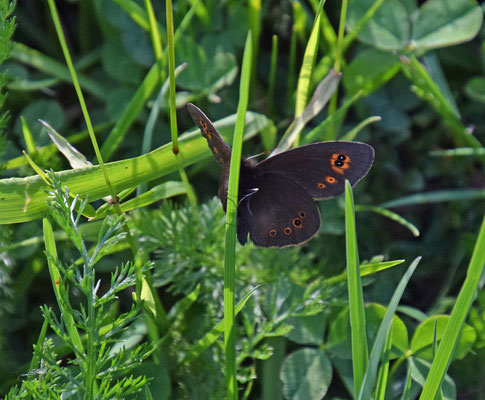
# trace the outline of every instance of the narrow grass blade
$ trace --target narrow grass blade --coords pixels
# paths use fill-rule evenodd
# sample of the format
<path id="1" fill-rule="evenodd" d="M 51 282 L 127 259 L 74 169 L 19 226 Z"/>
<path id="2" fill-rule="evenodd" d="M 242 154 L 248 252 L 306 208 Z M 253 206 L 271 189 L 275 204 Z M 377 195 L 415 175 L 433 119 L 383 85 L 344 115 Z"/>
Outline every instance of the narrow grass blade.
<path id="1" fill-rule="evenodd" d="M 459 156 L 485 156 L 485 148 L 480 148 L 464 147 L 462 148 L 458 148 L 446 150 L 441 150 L 431 151 L 430 154 L 432 156 L 442 156 L 447 157 L 452 156 L 450 157 Z"/>
<path id="2" fill-rule="evenodd" d="M 367 340 L 365 327 L 366 326 L 362 286 L 359 268 L 359 257 L 358 253 L 355 222 L 354 205 L 352 190 L 350 183 L 346 179 L 345 184 L 345 215 L 346 237 L 346 249 L 348 284 L 349 308 L 351 330 L 352 356 L 352 361 L 354 385 L 354 393 L 358 394 L 362 383 L 368 363 L 368 353 Z"/>
<path id="3" fill-rule="evenodd" d="M 413 235 L 413 236 L 418 237 L 420 233 L 417 227 L 407 220 L 396 213 L 381 207 L 362 205 L 356 205 L 356 211 L 371 211 L 384 216 L 390 219 L 395 221 L 409 229 Z"/>
<path id="4" fill-rule="evenodd" d="M 180 195 L 186 194 L 186 187 L 182 182 L 172 181 L 168 181 L 154 187 L 138 196 L 123 203 L 120 203 L 120 207 L 123 213 L 131 210 L 145 207 L 161 200 Z M 94 217 L 89 219 L 91 221 L 100 219 L 106 216 L 111 206 L 112 205 L 107 203 L 97 209 Z"/>
<path id="5" fill-rule="evenodd" d="M 364 400 L 372 398 L 372 392 L 376 376 L 377 368 L 383 352 L 388 334 L 391 326 L 394 315 L 400 300 L 409 281 L 421 259 L 421 257 L 417 257 L 412 263 L 399 283 L 392 297 L 376 337 L 371 353 L 368 366 L 359 393 L 358 400 Z"/>
<path id="6" fill-rule="evenodd" d="M 341 75 L 331 71 L 328 76 L 319 83 L 309 103 L 304 111 L 299 114 L 288 128 L 277 146 L 271 154 L 271 156 L 280 153 L 289 149 L 293 144 L 297 142 L 297 138 L 304 127 L 309 121 L 319 114 L 324 107 L 335 92 L 338 86 Z"/>
<path id="7" fill-rule="evenodd" d="M 363 92 L 357 92 L 354 96 L 345 102 L 336 112 L 329 116 L 321 123 L 304 137 L 302 143 L 307 144 L 319 140 L 327 140 L 329 139 L 327 131 L 332 124 L 337 121 L 343 119 L 347 111 L 361 96 Z"/>
<path id="8" fill-rule="evenodd" d="M 310 36 L 305 51 L 297 85 L 296 97 L 295 118 L 296 118 L 306 109 L 310 87 L 312 74 L 318 49 L 320 33 L 321 19 L 321 15 L 325 1 L 326 0 L 320 0 L 319 8 L 318 8 Z"/>
<path id="9" fill-rule="evenodd" d="M 225 324 L 223 319 L 208 332 L 190 349 L 185 353 L 186 355 L 180 360 L 179 365 L 186 364 L 192 361 L 198 357 L 214 343 L 217 339 L 224 331 L 224 326 Z M 241 310 L 250 298 L 254 292 L 258 289 L 260 285 L 254 288 L 243 297 L 235 307 L 235 315 L 237 315 Z"/>
<path id="10" fill-rule="evenodd" d="M 21 115 L 22 131 L 23 135 L 25 143 L 26 143 L 27 151 L 30 154 L 36 152 L 36 147 L 34 138 L 30 129 L 24 117 L 22 116 Z"/>
<path id="11" fill-rule="evenodd" d="M 379 207 L 386 208 L 400 207 L 418 204 L 452 201 L 461 201 L 479 199 L 485 198 L 485 189 L 449 189 L 451 190 L 446 190 L 422 193 L 407 196 L 393 200 L 380 204 Z"/>
<path id="12" fill-rule="evenodd" d="M 398 265 L 404 262 L 406 260 L 396 260 L 392 261 L 382 262 L 367 264 L 362 264 L 360 267 L 360 276 L 362 277 L 374 274 L 375 273 Z M 347 280 L 347 271 L 340 274 L 326 279 L 325 284 L 329 285 L 334 285 L 343 282 Z"/>
<path id="13" fill-rule="evenodd" d="M 238 196 L 239 177 L 245 116 L 249 98 L 249 87 L 251 75 L 252 42 L 251 35 L 248 31 L 243 58 L 241 73 L 240 90 L 236 125 L 232 150 L 227 203 L 226 228 L 225 238 L 224 281 L 224 293 L 225 345 L 226 367 L 225 371 L 226 375 L 226 398 L 229 400 L 236 400 L 238 395 L 237 390 L 237 379 L 235 345 L 234 307 L 235 289 L 235 255 L 236 233 L 236 220 Z"/>
<path id="14" fill-rule="evenodd" d="M 392 346 L 392 342 L 393 324 L 391 324 L 390 328 L 387 335 L 386 342 L 382 358 L 382 363 L 379 369 L 378 376 L 375 393 L 376 393 L 375 398 L 377 400 L 385 400 L 385 395 L 387 387 L 387 383 L 389 374 L 390 354 Z"/>
<path id="15" fill-rule="evenodd" d="M 354 140 L 358 133 L 368 125 L 375 122 L 379 122 L 382 118 L 378 116 L 372 116 L 367 118 L 363 121 L 359 123 L 359 124 L 344 135 L 342 137 L 340 140 L 350 141 Z"/>
<path id="16" fill-rule="evenodd" d="M 271 59 L 270 68 L 268 90 L 268 101 L 269 107 L 272 114 L 274 111 L 274 93 L 276 74 L 277 65 L 278 57 L 278 36 L 273 34 L 272 39 Z"/>
<path id="17" fill-rule="evenodd" d="M 12 58 L 31 66 L 45 73 L 55 77 L 65 82 L 72 83 L 71 77 L 66 66 L 41 53 L 38 51 L 30 48 L 22 43 L 16 42 L 12 50 L 11 55 Z M 100 84 L 81 74 L 79 77 L 79 84 L 88 92 L 100 99 L 104 99 L 106 95 Z"/>
<path id="18" fill-rule="evenodd" d="M 46 203 L 48 186 L 38 175 L 21 178 L 0 179 L 0 224 L 24 222 L 43 217 L 47 209 Z M 140 183 L 152 180 L 176 171 L 178 165 L 169 143 L 147 154 L 133 158 L 105 164 L 108 171 L 113 188 L 117 192 L 138 186 Z M 110 194 L 107 189 L 99 165 L 86 168 L 56 172 L 63 184 L 69 188 L 70 193 L 78 194 L 82 197 L 89 195 L 90 202 Z M 184 156 L 183 166 L 191 165 L 211 155 L 206 141 L 196 130 L 181 137 L 180 148 Z M 262 115 L 247 112 L 246 127 L 247 138 L 269 125 L 270 121 Z M 227 141 L 228 133 L 227 127 L 233 125 L 233 117 L 229 117 L 215 124 Z"/>
<path id="19" fill-rule="evenodd" d="M 421 400 L 434 399 L 438 392 L 445 376 L 450 363 L 464 323 L 479 287 L 480 279 L 485 268 L 485 216 L 484 216 L 469 266 L 465 280 L 453 308 L 450 319 L 446 327 L 440 344 L 437 351 L 420 397 Z"/>
<path id="20" fill-rule="evenodd" d="M 60 152 L 66 157 L 70 164 L 73 169 L 87 167 L 93 165 L 88 161 L 87 161 L 86 157 L 70 144 L 68 140 L 66 139 L 52 128 L 46 121 L 40 120 L 40 121 L 44 126 L 47 130 L 49 136 L 54 143 L 57 147 Z"/>

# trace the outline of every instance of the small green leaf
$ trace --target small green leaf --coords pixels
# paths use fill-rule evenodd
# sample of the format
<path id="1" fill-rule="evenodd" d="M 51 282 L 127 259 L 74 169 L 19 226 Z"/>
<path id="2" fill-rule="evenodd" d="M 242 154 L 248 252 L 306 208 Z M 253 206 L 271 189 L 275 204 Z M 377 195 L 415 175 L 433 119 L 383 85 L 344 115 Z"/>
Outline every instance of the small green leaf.
<path id="1" fill-rule="evenodd" d="M 399 50 L 404 48 L 407 44 L 409 40 L 411 27 L 408 18 L 408 14 L 402 3 L 398 0 L 386 0 L 370 21 L 366 24 L 358 35 L 358 38 L 362 41 L 384 50 Z M 352 0 L 349 5 L 347 24 L 350 32 L 357 26 L 359 21 L 373 4 L 376 0 Z"/>
<path id="2" fill-rule="evenodd" d="M 283 391 L 286 399 L 293 400 L 315 400 L 322 399 L 326 394 L 332 378 L 332 370 L 330 360 L 323 350 L 306 348 L 297 351 L 288 356 L 284 362 L 281 370 L 280 377 L 283 383 Z"/>
<path id="3" fill-rule="evenodd" d="M 476 101 L 483 103 L 485 103 L 485 77 L 478 76 L 480 77 L 475 77 L 470 79 L 466 84 L 465 89 L 466 94 L 471 98 Z"/>
<path id="4" fill-rule="evenodd" d="M 483 12 L 475 0 L 429 0 L 421 7 L 418 15 L 413 27 L 412 38 L 415 45 L 420 49 L 428 49 L 448 46 L 464 42 L 470 40 L 477 35 L 482 23 L 483 17 Z"/>
<path id="5" fill-rule="evenodd" d="M 445 328 L 451 317 L 444 315 L 430 317 L 418 326 L 411 341 L 411 349 L 413 353 L 423 359 L 432 360 L 434 356 L 433 353 L 433 342 L 435 335 L 435 320 L 436 322 L 436 339 L 439 343 L 441 339 Z M 462 330 L 453 355 L 453 359 L 463 359 L 470 351 L 476 339 L 476 332 L 474 328 L 469 325 L 465 324 Z"/>

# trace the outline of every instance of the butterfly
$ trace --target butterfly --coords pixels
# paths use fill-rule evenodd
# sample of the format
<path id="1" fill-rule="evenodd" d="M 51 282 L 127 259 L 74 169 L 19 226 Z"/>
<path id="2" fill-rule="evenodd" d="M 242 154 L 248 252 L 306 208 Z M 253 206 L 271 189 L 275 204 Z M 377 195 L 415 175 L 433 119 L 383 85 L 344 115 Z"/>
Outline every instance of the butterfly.
<path id="1" fill-rule="evenodd" d="M 321 222 L 319 209 L 315 201 L 333 198 L 343 193 L 346 179 L 354 186 L 367 174 L 373 164 L 374 156 L 374 147 L 364 143 L 347 141 L 330 141 L 306 145 L 271 156 L 260 162 L 245 158 L 241 160 L 237 214 L 237 239 L 243 246 L 247 241 L 249 236 L 255 245 L 263 247 L 283 247 L 303 244 L 309 240 L 318 232 Z M 190 102 L 187 107 L 195 124 L 199 127 L 222 171 L 221 174 L 218 195 L 226 212 L 231 153 L 232 149 L 224 141 L 215 127 L 202 111 Z"/>

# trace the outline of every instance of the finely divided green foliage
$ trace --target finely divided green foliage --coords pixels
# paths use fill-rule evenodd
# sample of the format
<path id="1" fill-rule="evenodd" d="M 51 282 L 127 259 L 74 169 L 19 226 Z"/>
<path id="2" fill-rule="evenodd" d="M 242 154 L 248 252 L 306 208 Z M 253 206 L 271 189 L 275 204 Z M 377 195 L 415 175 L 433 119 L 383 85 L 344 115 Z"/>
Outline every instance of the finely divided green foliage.
<path id="1" fill-rule="evenodd" d="M 139 344 L 129 348 L 121 348 L 115 344 L 138 318 L 139 308 L 134 306 L 129 310 L 116 316 L 109 315 L 106 311 L 108 306 L 115 301 L 120 293 L 136 284 L 135 264 L 129 262 L 114 270 L 107 288 L 100 289 L 101 282 L 97 280 L 94 267 L 114 245 L 125 238 L 121 230 L 122 218 L 106 218 L 99 232 L 98 241 L 91 252 L 88 251 L 78 226 L 82 209 L 86 202 L 78 197 L 71 198 L 54 174 L 50 173 L 52 187 L 49 209 L 52 219 L 64 231 L 82 259 L 82 263 L 79 267 L 74 264 L 67 265 L 58 257 L 52 226 L 49 219 L 44 219 L 45 252 L 52 281 L 52 285 L 60 311 L 60 316 L 51 308 L 44 306 L 42 311 L 45 322 L 63 344 L 72 350 L 75 356 L 70 365 L 59 367 L 52 339 L 45 339 L 45 330 L 42 334 L 35 351 L 36 364 L 25 381 L 17 388 L 11 390 L 8 399 L 42 396 L 53 390 L 57 393 L 70 392 L 74 398 L 85 399 L 107 399 L 124 397 L 137 392 L 148 382 L 144 376 L 116 378 L 121 374 L 131 370 L 151 353 L 148 344 Z M 81 301 L 78 307 L 74 306 L 70 300 L 74 287 L 81 295 Z M 78 201 L 80 210 L 77 214 L 74 210 Z M 148 264 L 141 269 L 147 270 Z"/>

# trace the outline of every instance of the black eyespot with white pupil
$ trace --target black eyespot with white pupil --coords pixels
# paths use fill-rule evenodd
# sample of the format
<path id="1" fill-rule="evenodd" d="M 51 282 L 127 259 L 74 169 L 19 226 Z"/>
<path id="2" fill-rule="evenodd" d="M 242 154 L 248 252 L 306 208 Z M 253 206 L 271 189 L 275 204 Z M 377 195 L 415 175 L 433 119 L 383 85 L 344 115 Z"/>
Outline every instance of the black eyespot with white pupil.
<path id="1" fill-rule="evenodd" d="M 335 160 L 337 161 L 334 161 L 334 165 L 338 167 L 342 167 L 344 164 L 344 162 L 339 160 Z"/>
<path id="2" fill-rule="evenodd" d="M 299 215 L 301 218 L 305 218 L 306 214 L 304 211 L 300 211 L 299 214 Z"/>
<path id="3" fill-rule="evenodd" d="M 347 160 L 346 159 L 347 157 L 346 156 L 341 154 L 342 155 L 338 155 L 337 159 L 341 161 Z"/>

